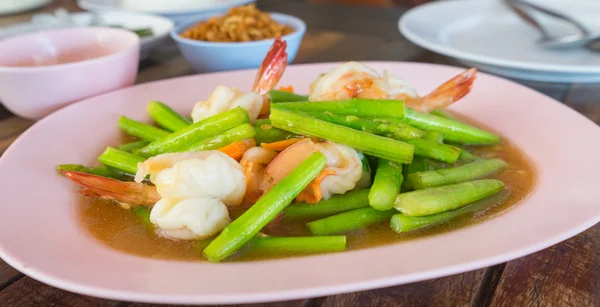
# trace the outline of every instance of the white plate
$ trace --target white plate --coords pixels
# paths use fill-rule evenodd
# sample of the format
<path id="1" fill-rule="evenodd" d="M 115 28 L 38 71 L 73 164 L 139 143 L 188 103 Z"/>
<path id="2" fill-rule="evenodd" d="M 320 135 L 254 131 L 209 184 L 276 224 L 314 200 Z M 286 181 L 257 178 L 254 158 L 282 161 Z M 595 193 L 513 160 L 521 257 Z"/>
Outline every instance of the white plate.
<path id="1" fill-rule="evenodd" d="M 167 40 L 170 32 L 175 25 L 170 19 L 163 17 L 149 14 L 118 12 L 101 12 L 97 13 L 104 22 L 123 26 L 130 29 L 147 28 L 151 28 L 153 32 L 153 36 L 147 36 L 141 39 L 140 59 L 142 60 L 148 57 L 150 53 Z M 49 28 L 42 25 L 35 24 L 31 22 L 16 24 L 0 29 L 0 39 L 15 35 L 31 32 L 46 30 Z M 73 20 L 76 25 L 84 25 L 89 24 L 93 17 L 94 13 L 84 12 L 70 14 Z"/>
<path id="2" fill-rule="evenodd" d="M 247 90 L 254 80 L 255 69 L 197 75 L 143 84 L 87 99 L 56 112 L 38 122 L 16 140 L 0 159 L 0 256 L 9 264 L 27 275 L 56 287 L 83 294 L 119 300 L 164 303 L 212 304 L 261 302 L 315 297 L 396 285 L 465 272 L 508 261 L 553 245 L 591 227 L 600 220 L 600 178 L 597 173 L 600 168 L 600 129 L 596 124 L 557 101 L 516 83 L 482 73 L 478 77 L 470 94 L 451 107 L 455 111 L 483 122 L 509 139 L 530 158 L 537 173 L 537 180 L 529 197 L 508 211 L 485 222 L 416 240 L 399 242 L 379 247 L 332 254 L 250 262 L 228 262 L 220 263 L 171 261 L 145 258 L 127 254 L 111 249 L 91 236 L 78 222 L 75 209 L 78 204 L 75 186 L 53 170 L 60 163 L 90 163 L 109 145 L 117 145 L 121 134 L 116 124 L 120 115 L 147 121 L 146 105 L 149 100 L 164 101 L 183 114 L 189 114 L 195 102 L 206 98 L 219 83 Z M 463 70 L 455 67 L 418 63 L 367 62 L 369 66 L 408 78 L 420 93 L 427 92 Z M 280 85 L 291 85 L 299 92 L 306 93 L 312 80 L 321 73 L 337 67 L 338 63 L 291 65 L 281 79 Z"/>
<path id="3" fill-rule="evenodd" d="M 208 13 L 218 13 L 223 12 L 232 7 L 248 4 L 257 0 L 166 0 L 78 0 L 78 6 L 85 10 L 92 11 L 115 11 L 138 12 L 158 14 L 166 17 L 172 20 L 177 24 L 184 22 L 196 16 Z"/>
<path id="4" fill-rule="evenodd" d="M 404 36 L 415 44 L 432 51 L 455 58 L 465 63 L 493 73 L 514 78 L 540 81 L 563 82 L 600 82 L 600 53 L 584 49 L 574 50 L 548 50 L 538 47 L 535 43 L 539 38 L 538 32 L 523 21 L 499 0 L 452 0 L 431 3 L 416 7 L 403 15 L 399 21 L 399 29 Z M 579 20 L 590 29 L 600 31 L 600 1 L 569 1 L 563 0 L 529 1 L 558 10 Z M 574 29 L 562 22 L 538 14 L 536 15 L 551 32 L 559 35 L 576 33 Z"/>

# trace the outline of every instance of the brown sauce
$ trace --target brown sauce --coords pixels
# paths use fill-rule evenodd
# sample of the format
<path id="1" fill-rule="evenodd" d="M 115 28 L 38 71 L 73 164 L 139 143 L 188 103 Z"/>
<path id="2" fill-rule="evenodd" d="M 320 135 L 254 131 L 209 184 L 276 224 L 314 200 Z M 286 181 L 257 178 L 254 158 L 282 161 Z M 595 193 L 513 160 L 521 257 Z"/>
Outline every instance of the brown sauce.
<path id="1" fill-rule="evenodd" d="M 508 140 L 504 139 L 500 145 L 482 147 L 472 146 L 466 147 L 474 153 L 489 158 L 497 157 L 507 162 L 509 166 L 500 172 L 490 177 L 503 181 L 506 185 L 503 191 L 482 201 L 490 204 L 485 210 L 472 214 L 467 214 L 445 223 L 403 234 L 396 233 L 389 227 L 389 223 L 383 223 L 346 234 L 347 238 L 347 250 L 353 250 L 377 246 L 415 239 L 440 234 L 462 227 L 467 227 L 494 217 L 510 209 L 526 198 L 533 187 L 535 182 L 535 172 L 527 158 L 514 146 Z M 203 261 L 200 244 L 187 241 L 175 241 L 156 236 L 153 231 L 144 226 L 133 213 L 111 202 L 88 199 L 83 199 L 78 207 L 79 215 L 82 225 L 97 239 L 113 248 L 124 252 L 152 258 L 169 259 L 189 261 Z M 306 221 L 284 220 L 268 234 L 284 236 L 306 236 L 310 235 L 305 226 Z M 244 261 L 286 257 L 295 255 L 267 255 L 247 254 L 242 251 L 227 261 Z M 231 212 L 232 219 L 238 216 L 243 212 Z M 467 120 L 472 124 L 482 127 L 471 120 Z"/>

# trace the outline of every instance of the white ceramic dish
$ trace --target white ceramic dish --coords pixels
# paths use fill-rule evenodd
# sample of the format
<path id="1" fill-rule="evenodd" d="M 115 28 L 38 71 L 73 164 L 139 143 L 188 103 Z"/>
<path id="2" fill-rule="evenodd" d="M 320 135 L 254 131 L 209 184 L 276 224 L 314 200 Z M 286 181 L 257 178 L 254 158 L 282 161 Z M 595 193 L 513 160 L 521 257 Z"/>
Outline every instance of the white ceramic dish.
<path id="1" fill-rule="evenodd" d="M 53 0 L 0 0 L 0 15 L 4 15 L 13 14 L 19 13 L 38 8 L 48 4 Z"/>
<path id="2" fill-rule="evenodd" d="M 83 294 L 120 300 L 165 303 L 189 303 L 204 304 L 261 302 L 313 297 L 397 285 L 469 271 L 507 261 L 540 250 L 573 236 L 600 221 L 600 178 L 596 175 L 600 165 L 600 130 L 596 124 L 551 98 L 515 83 L 483 73 L 478 76 L 472 92 L 450 109 L 477 119 L 501 133 L 524 151 L 537 169 L 538 179 L 532 193 L 525 201 L 501 215 L 487 221 L 451 232 L 379 247 L 333 254 L 264 261 L 219 263 L 170 261 L 137 257 L 111 249 L 90 236 L 79 224 L 75 211 L 77 197 L 72 183 L 54 172 L 54 166 L 63 163 L 90 163 L 108 145 L 115 145 L 119 140 L 118 119 L 121 114 L 140 120 L 148 120 L 145 110 L 146 103 L 152 99 L 166 102 L 183 114 L 189 114 L 195 101 L 206 98 L 216 85 L 223 84 L 249 90 L 254 79 L 255 69 L 198 75 L 144 84 L 88 99 L 59 111 L 32 126 L 0 158 L 0 192 L 3 196 L 0 209 L 0 255 L 6 262 L 27 275 L 56 287 Z M 377 71 L 388 70 L 392 73 L 409 78 L 420 92 L 428 92 L 461 70 L 453 67 L 416 63 L 368 62 Z M 339 63 L 291 65 L 281 81 L 282 85 L 292 85 L 299 92 L 306 92 L 310 83 L 318 74 L 336 67 Z M 49 139 L 53 142 L 51 147 L 40 141 Z"/>
<path id="3" fill-rule="evenodd" d="M 153 35 L 141 38 L 141 42 L 140 59 L 145 59 L 159 46 L 169 39 L 169 34 L 175 25 L 170 19 L 163 17 L 154 15 L 137 13 L 115 12 L 101 12 L 97 15 L 104 22 L 111 24 L 120 25 L 128 29 L 151 28 L 153 32 Z M 30 22 L 25 23 L 21 23 L 6 27 L 0 30 L 0 39 L 21 34 L 39 31 L 47 30 L 48 26 L 41 25 Z M 93 13 L 85 12 L 69 14 L 75 25 L 82 26 L 90 24 L 93 19 Z"/>
<path id="4" fill-rule="evenodd" d="M 473 65 L 493 73 L 513 78 L 554 82 L 600 82 L 600 53 L 584 49 L 574 50 L 545 50 L 535 44 L 539 37 L 538 32 L 523 21 L 499 0 L 453 0 L 434 2 L 419 6 L 405 13 L 399 21 L 399 29 L 404 36 L 414 43 L 426 49 L 455 58 L 469 65 Z M 531 1 L 562 12 L 578 19 L 590 29 L 600 29 L 600 21 L 597 17 L 600 12 L 600 2 L 587 0 L 567 3 L 563 0 Z M 575 33 L 573 28 L 563 23 L 550 18 L 538 15 L 546 27 L 553 33 L 559 35 Z"/>
<path id="5" fill-rule="evenodd" d="M 78 6 L 85 10 L 98 12 L 99 11 L 114 11 L 137 12 L 157 14 L 169 18 L 177 24 L 198 15 L 209 13 L 214 13 L 223 12 L 232 7 L 255 2 L 255 0 L 184 0 L 165 1 L 161 0 L 78 0 Z"/>

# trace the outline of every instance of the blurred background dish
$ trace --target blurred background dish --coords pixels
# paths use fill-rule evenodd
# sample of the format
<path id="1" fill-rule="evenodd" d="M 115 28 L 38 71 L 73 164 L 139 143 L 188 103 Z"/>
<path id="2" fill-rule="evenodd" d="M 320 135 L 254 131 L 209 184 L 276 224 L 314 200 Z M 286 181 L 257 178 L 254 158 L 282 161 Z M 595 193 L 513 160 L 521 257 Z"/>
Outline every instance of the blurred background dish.
<path id="1" fill-rule="evenodd" d="M 456 0 L 434 2 L 411 9 L 399 19 L 399 28 L 402 34 L 412 42 L 426 49 L 454 58 L 466 65 L 474 66 L 492 73 L 512 78 L 551 82 L 600 82 L 600 52 L 582 48 L 569 50 L 548 50 L 538 45 L 539 35 L 536 29 L 525 23 L 500 0 Z M 539 1 L 530 1 L 572 16 L 592 30 L 600 28 L 600 2 L 584 0 L 570 3 L 566 7 L 564 1 L 555 0 Z M 558 36 L 578 33 L 575 29 L 567 23 L 541 15 L 536 15 L 548 30 Z"/>
<path id="2" fill-rule="evenodd" d="M 19 13 L 30 10 L 36 9 L 48 4 L 53 0 L 0 0 L 0 15 L 5 15 Z"/>
<path id="3" fill-rule="evenodd" d="M 53 14 L 47 13 L 34 15 L 30 22 L 20 23 L 16 24 L 0 29 L 0 40 L 12 36 L 32 32 L 41 31 L 58 28 L 79 27 L 104 26 L 122 28 L 135 32 L 140 36 L 141 40 L 140 60 L 147 58 L 151 52 L 167 40 L 168 40 L 170 31 L 174 28 L 174 24 L 170 19 L 160 16 L 148 14 L 120 12 L 100 12 L 96 13 L 88 12 L 70 13 L 63 9 L 58 9 Z"/>
<path id="4" fill-rule="evenodd" d="M 133 85 L 136 79 L 138 66 L 140 43 L 139 36 L 130 31 L 110 28 L 65 28 L 38 32 L 20 35 L 0 41 L 0 98 L 5 107 L 15 114 L 30 119 L 39 119 L 73 102 L 102 93 Z"/>
<path id="5" fill-rule="evenodd" d="M 254 2 L 257 0 L 161 0 L 78 0 L 77 3 L 79 7 L 85 10 L 94 12 L 103 11 L 116 11 L 139 12 L 157 14 L 168 18 L 177 24 L 185 21 L 192 17 L 207 13 L 213 13 L 224 12 L 229 8 Z"/>
<path id="6" fill-rule="evenodd" d="M 264 39 L 255 41 L 241 42 L 219 42 L 205 41 L 181 37 L 181 34 L 191 27 L 195 25 L 200 21 L 205 21 L 217 15 L 211 14 L 207 14 L 200 18 L 191 20 L 178 26 L 171 32 L 171 36 L 176 42 L 180 51 L 185 59 L 192 67 L 196 72 L 210 72 L 243 69 L 258 68 L 262 62 L 265 55 L 273 43 L 273 39 Z M 290 26 L 293 31 L 289 34 L 281 36 L 287 43 L 288 64 L 294 60 L 306 30 L 306 24 L 299 18 L 289 15 L 278 13 L 269 13 L 274 21 L 280 24 Z"/>

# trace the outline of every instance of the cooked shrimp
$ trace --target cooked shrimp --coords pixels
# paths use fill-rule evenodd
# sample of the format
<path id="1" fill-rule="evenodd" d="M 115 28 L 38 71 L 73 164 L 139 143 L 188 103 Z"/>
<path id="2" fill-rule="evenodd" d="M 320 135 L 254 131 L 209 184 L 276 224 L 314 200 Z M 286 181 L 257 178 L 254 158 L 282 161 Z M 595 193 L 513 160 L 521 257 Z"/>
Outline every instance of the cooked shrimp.
<path id="1" fill-rule="evenodd" d="M 309 156 L 316 151 L 320 151 L 326 156 L 327 160 L 326 166 L 316 178 L 298 195 L 297 200 L 312 203 L 317 203 L 322 199 L 326 199 L 330 198 L 332 194 L 342 194 L 350 190 L 354 189 L 357 183 L 361 179 L 363 168 L 360 156 L 354 149 L 348 146 L 328 141 L 322 142 L 314 142 L 310 139 L 306 139 L 290 146 L 283 151 L 270 163 L 266 167 L 260 187 L 263 192 L 268 191 L 271 187 L 277 183 Z"/>
<path id="2" fill-rule="evenodd" d="M 287 63 L 287 55 L 286 51 L 287 43 L 278 36 L 270 48 L 257 73 L 255 81 L 251 92 L 244 92 L 237 89 L 219 85 L 211 95 L 208 100 L 197 102 L 194 106 L 192 113 L 193 122 L 197 122 L 206 118 L 237 107 L 241 107 L 247 110 L 252 124 L 258 118 L 259 114 L 268 113 L 269 107 L 269 91 L 274 88 L 279 81 L 285 70 Z"/>
<path id="3" fill-rule="evenodd" d="M 355 98 L 384 99 L 391 99 L 404 100 L 406 105 L 422 112 L 428 112 L 432 110 L 444 108 L 468 94 L 476 77 L 477 70 L 473 68 L 466 70 L 443 84 L 426 96 L 419 96 L 416 90 L 406 80 L 384 72 L 382 77 L 374 70 L 363 64 L 356 62 L 347 62 L 327 73 L 320 75 L 310 86 L 309 101 L 317 101 L 340 100 Z"/>
<path id="4" fill-rule="evenodd" d="M 135 178 L 136 182 L 140 182 L 147 174 L 151 174 L 150 179 L 155 185 L 158 193 L 162 198 L 173 199 L 183 199 L 206 196 L 220 199 L 225 205 L 234 206 L 241 204 L 246 188 L 243 168 L 233 159 L 220 151 L 212 150 L 210 151 L 172 153 L 164 154 L 150 158 L 138 165 L 138 171 Z"/>
<path id="5" fill-rule="evenodd" d="M 277 156 L 277 151 L 272 150 L 261 147 L 254 147 L 244 153 L 240 164 L 244 169 L 244 173 L 246 180 L 246 192 L 242 204 L 247 205 L 255 203 L 262 194 L 259 187 L 263 177 L 265 167 Z"/>
<path id="6" fill-rule="evenodd" d="M 157 226 L 157 233 L 162 236 L 175 239 L 186 240 L 203 239 L 211 236 L 219 232 L 227 226 L 230 222 L 229 212 L 226 206 L 218 199 L 204 196 L 200 196 L 177 201 L 164 198 L 157 202 L 153 208 L 150 215 L 150 221 Z"/>
<path id="7" fill-rule="evenodd" d="M 155 187 L 141 183 L 120 181 L 100 176 L 74 171 L 61 171 L 62 174 L 74 182 L 84 187 L 79 193 L 85 196 L 103 199 L 108 199 L 129 205 L 140 206 L 152 206 L 161 198 L 157 192 Z"/>

